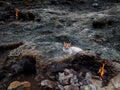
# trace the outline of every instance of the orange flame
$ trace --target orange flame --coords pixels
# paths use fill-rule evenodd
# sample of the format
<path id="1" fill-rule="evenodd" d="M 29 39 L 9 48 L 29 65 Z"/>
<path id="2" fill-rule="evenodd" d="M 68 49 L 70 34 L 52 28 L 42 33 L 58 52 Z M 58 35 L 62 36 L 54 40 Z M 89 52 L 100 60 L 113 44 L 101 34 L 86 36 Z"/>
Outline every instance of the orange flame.
<path id="1" fill-rule="evenodd" d="M 106 64 L 106 60 L 102 65 L 102 67 L 98 70 L 98 74 L 99 72 L 101 76 L 103 79 L 105 72 L 105 70 L 104 69 Z"/>
<path id="2" fill-rule="evenodd" d="M 15 12 L 16 17 L 18 17 L 19 11 L 16 7 L 16 14 Z"/>

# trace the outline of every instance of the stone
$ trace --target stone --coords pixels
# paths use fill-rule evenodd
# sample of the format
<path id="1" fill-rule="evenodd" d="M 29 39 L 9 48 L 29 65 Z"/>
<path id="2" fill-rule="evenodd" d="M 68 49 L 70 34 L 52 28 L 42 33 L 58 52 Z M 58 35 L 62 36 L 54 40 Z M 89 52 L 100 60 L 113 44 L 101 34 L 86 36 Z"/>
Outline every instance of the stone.
<path id="1" fill-rule="evenodd" d="M 15 81 L 11 83 L 9 84 L 11 85 L 9 85 L 7 90 L 11 90 L 17 88 L 19 85 L 20 87 L 20 82 L 19 81 Z"/>
<path id="2" fill-rule="evenodd" d="M 91 84 L 89 85 L 82 86 L 80 90 L 101 90 L 95 86 L 96 85 Z"/>
<path id="3" fill-rule="evenodd" d="M 27 15 L 25 15 L 27 14 L 23 12 L 19 12 L 18 16 L 18 20 L 27 21 L 28 19 Z"/>
<path id="4" fill-rule="evenodd" d="M 10 83 L 10 85 L 9 85 L 7 90 L 31 90 L 31 83 L 27 81 L 22 82 L 16 81 L 12 81 L 14 82 Z"/>
<path id="5" fill-rule="evenodd" d="M 120 74 L 118 74 L 118 75 L 111 79 L 111 81 L 113 85 L 116 89 L 120 88 Z"/>
<path id="6" fill-rule="evenodd" d="M 56 84 L 54 81 L 48 80 L 44 80 L 42 81 L 41 82 L 41 86 L 49 87 L 50 88 L 54 88 Z"/>
<path id="7" fill-rule="evenodd" d="M 34 58 L 29 56 L 25 56 L 23 57 L 18 61 L 16 62 L 18 63 L 16 63 L 11 66 L 11 69 L 13 72 L 14 70 L 17 75 L 18 73 L 21 74 L 31 75 L 32 74 L 36 74 L 36 62 Z"/>
<path id="8" fill-rule="evenodd" d="M 26 13 L 26 14 L 28 18 L 28 20 L 33 21 L 35 20 L 35 15 L 33 13 L 29 12 Z"/>
<path id="9" fill-rule="evenodd" d="M 71 73 L 67 73 L 67 75 L 63 72 L 64 73 L 59 73 L 59 81 L 62 85 L 66 85 L 70 84 L 70 81 L 72 77 L 73 79 L 73 74 Z"/>
<path id="10" fill-rule="evenodd" d="M 27 81 L 23 81 L 25 82 L 21 82 L 21 85 L 25 88 L 27 89 L 25 90 L 32 90 L 30 89 L 31 87 L 31 83 Z"/>
<path id="11" fill-rule="evenodd" d="M 68 86 L 64 86 L 64 90 L 80 90 L 78 86 L 72 85 L 66 85 Z"/>
<path id="12" fill-rule="evenodd" d="M 102 80 L 92 78 L 89 80 L 93 83 L 92 84 L 99 88 L 103 87 L 102 86 Z"/>

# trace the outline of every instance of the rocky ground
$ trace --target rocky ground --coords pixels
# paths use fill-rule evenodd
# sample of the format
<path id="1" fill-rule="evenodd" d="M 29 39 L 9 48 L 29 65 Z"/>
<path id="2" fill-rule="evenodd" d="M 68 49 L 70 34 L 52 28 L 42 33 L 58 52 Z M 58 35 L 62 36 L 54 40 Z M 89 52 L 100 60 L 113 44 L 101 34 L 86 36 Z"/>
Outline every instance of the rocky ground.
<path id="1" fill-rule="evenodd" d="M 100 2 L 102 1 L 97 2 L 98 6 L 97 4 L 96 6 L 96 2 L 92 1 L 83 0 L 77 4 L 75 3 L 71 4 L 70 2 L 65 3 L 61 2 L 57 3 L 57 2 L 53 3 L 54 0 L 53 1 L 51 0 L 51 2 L 46 2 L 42 4 L 39 4 L 31 6 L 22 6 L 18 3 L 13 3 L 14 7 L 15 7 L 22 11 L 27 11 L 32 12 L 35 16 L 35 20 L 33 21 L 10 20 L 9 19 L 5 20 L 6 21 L 2 20 L 0 15 L 0 45 L 3 45 L 12 42 L 16 42 L 20 41 L 24 43 L 24 44 L 19 47 L 8 52 L 3 55 L 1 52 L 1 61 L 2 59 L 6 55 L 9 57 L 14 57 L 12 58 L 18 57 L 22 54 L 23 55 L 32 54 L 36 56 L 37 56 L 38 63 L 41 62 L 57 60 L 68 56 L 67 54 L 63 52 L 62 47 L 63 49 L 63 43 L 66 42 L 71 42 L 73 46 L 76 46 L 81 48 L 85 51 L 87 51 L 95 53 L 99 55 L 102 59 L 113 60 L 119 60 L 120 58 L 120 3 L 106 2 Z M 6 11 L 6 5 L 2 5 L 4 6 L 0 6 L 0 14 L 8 12 L 8 8 Z M 3 62 L 1 65 L 4 66 Z M 38 90 L 40 89 L 35 89 Z"/>

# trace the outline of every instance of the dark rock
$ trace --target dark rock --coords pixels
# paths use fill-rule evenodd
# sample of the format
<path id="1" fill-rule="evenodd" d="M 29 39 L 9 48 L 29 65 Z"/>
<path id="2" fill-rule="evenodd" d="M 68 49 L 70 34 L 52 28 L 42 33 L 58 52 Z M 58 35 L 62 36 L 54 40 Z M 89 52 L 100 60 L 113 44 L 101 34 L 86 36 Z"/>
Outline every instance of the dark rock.
<path id="1" fill-rule="evenodd" d="M 5 19 L 3 15 L 3 14 L 0 13 L 0 21 L 5 21 Z"/>
<path id="2" fill-rule="evenodd" d="M 18 14 L 18 20 L 27 21 L 28 19 L 28 15 L 27 17 L 26 13 L 20 12 Z"/>
<path id="3" fill-rule="evenodd" d="M 9 43 L 1 45 L 0 46 L 0 51 L 9 50 L 15 49 L 16 48 L 20 46 L 21 45 L 23 45 L 23 42 L 11 42 L 13 43 Z"/>
<path id="4" fill-rule="evenodd" d="M 17 73 L 22 72 L 23 68 L 18 64 L 15 64 L 11 66 L 11 69 L 15 71 L 15 73 Z"/>
<path id="5" fill-rule="evenodd" d="M 73 3 L 78 4 L 83 4 L 87 2 L 87 0 L 49 0 L 48 2 L 51 4 L 55 5 L 62 4 L 72 5 Z"/>
<path id="6" fill-rule="evenodd" d="M 94 29 L 95 28 L 102 28 L 106 26 L 106 23 L 101 21 L 93 21 L 92 25 Z"/>
<path id="7" fill-rule="evenodd" d="M 41 20 L 41 18 L 38 18 L 34 21 L 40 22 Z"/>
<path id="8" fill-rule="evenodd" d="M 33 13 L 29 12 L 25 13 L 27 14 L 28 20 L 33 21 L 35 20 L 35 15 Z"/>
<path id="9" fill-rule="evenodd" d="M 6 77 L 6 73 L 2 72 L 0 72 L 0 81 Z"/>
<path id="10" fill-rule="evenodd" d="M 120 0 L 99 0 L 102 1 L 111 2 L 115 3 L 119 3 L 120 1 Z"/>
<path id="11" fill-rule="evenodd" d="M 61 64 L 62 63 L 58 63 L 53 65 L 47 70 L 50 71 L 53 73 L 63 72 L 64 70 L 64 68 L 68 67 L 68 65 L 63 63 Z"/>
<path id="12" fill-rule="evenodd" d="M 11 69 L 15 71 L 16 74 L 26 74 L 24 75 L 36 74 L 36 61 L 31 57 L 26 56 L 22 57 L 20 61 L 19 61 L 15 64 L 12 65 Z"/>
<path id="13" fill-rule="evenodd" d="M 0 13 L 0 21 L 6 21 L 10 19 L 11 17 L 10 13 L 6 12 L 7 13 Z"/>
<path id="14" fill-rule="evenodd" d="M 119 23 L 120 23 L 119 21 L 120 17 L 118 16 L 103 16 L 105 17 L 100 18 L 102 17 L 95 18 L 95 20 L 93 20 L 92 24 L 93 28 L 104 28 L 110 26 L 115 25 Z"/>

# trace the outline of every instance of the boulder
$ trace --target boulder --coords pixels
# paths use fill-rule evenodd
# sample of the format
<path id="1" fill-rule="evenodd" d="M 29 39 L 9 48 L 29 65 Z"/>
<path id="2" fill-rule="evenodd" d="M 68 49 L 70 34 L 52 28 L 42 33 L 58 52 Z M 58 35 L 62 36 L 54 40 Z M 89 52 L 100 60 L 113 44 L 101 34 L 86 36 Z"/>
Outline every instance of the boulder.
<path id="1" fill-rule="evenodd" d="M 56 83 L 54 81 L 48 80 L 45 80 L 41 81 L 41 86 L 44 86 L 52 89 L 53 88 L 55 87 Z"/>
<path id="2" fill-rule="evenodd" d="M 23 74 L 27 75 L 36 74 L 36 62 L 34 58 L 29 56 L 25 56 L 23 57 L 18 61 L 16 62 L 18 63 L 13 64 L 11 67 L 12 70 L 15 71 L 16 74 Z"/>
<path id="3" fill-rule="evenodd" d="M 31 83 L 27 81 L 21 82 L 17 81 L 13 81 L 12 84 L 11 82 L 7 89 L 8 90 L 31 90 Z"/>
<path id="4" fill-rule="evenodd" d="M 80 90 L 78 86 L 72 85 L 68 85 L 64 87 L 64 90 Z"/>

